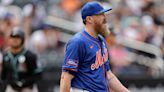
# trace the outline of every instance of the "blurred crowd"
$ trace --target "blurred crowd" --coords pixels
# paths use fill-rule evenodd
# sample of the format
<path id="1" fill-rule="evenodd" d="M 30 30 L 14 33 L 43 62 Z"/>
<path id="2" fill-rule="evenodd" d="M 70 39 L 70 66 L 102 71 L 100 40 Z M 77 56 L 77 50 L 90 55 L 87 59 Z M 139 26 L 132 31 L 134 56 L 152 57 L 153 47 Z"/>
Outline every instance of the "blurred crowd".
<path id="1" fill-rule="evenodd" d="M 164 44 L 164 12 L 163 7 L 164 1 L 160 0 L 108 0 L 110 4 L 111 3 L 114 10 L 110 15 L 109 13 L 109 25 L 111 29 L 111 37 L 112 41 L 110 40 L 108 41 L 110 45 L 110 50 L 111 62 L 113 69 L 116 73 L 124 73 L 122 74 L 128 73 L 127 75 L 130 73 L 135 75 L 136 74 L 143 74 L 148 73 L 144 71 L 148 71 L 151 75 L 151 72 L 153 76 L 153 68 L 150 66 L 156 66 L 154 65 L 149 65 L 145 67 L 145 65 L 143 62 L 148 61 L 147 63 L 151 61 L 150 59 L 146 60 L 147 57 L 151 58 L 156 57 L 158 57 L 163 58 L 161 65 L 162 63 L 163 65 L 164 56 L 164 50 L 163 52 Z M 131 62 L 132 61 L 130 57 L 129 52 L 131 52 L 135 53 L 137 59 L 133 60 L 134 61 L 141 61 L 138 68 L 138 62 L 137 65 Z M 149 51 L 152 49 L 160 50 L 159 51 L 157 56 L 152 55 L 156 52 L 154 51 L 153 50 L 151 55 Z M 128 45 L 119 44 L 124 40 L 125 44 L 128 44 L 128 41 L 133 48 L 133 50 L 131 47 L 130 49 Z M 142 61 L 142 56 L 146 57 Z M 152 46 L 156 47 L 154 48 L 148 48 Z M 135 46 L 136 47 L 138 48 L 136 50 Z M 138 44 L 141 43 L 143 44 Z M 140 49 L 143 48 L 142 50 Z"/>
<path id="2" fill-rule="evenodd" d="M 10 46 L 7 40 L 9 35 L 10 31 L 17 27 L 22 28 L 26 35 L 26 42 L 25 46 L 38 55 L 42 68 L 47 66 L 52 67 L 58 67 L 60 68 L 63 61 L 64 46 L 65 42 L 63 42 L 59 39 L 62 39 L 62 29 L 53 26 L 46 23 L 47 16 L 57 17 L 65 20 L 70 21 L 76 25 L 79 29 L 83 29 L 83 25 L 81 20 L 80 9 L 85 3 L 93 0 L 22 0 L 1 0 L 0 7 L 0 52 L 5 52 Z M 127 69 L 129 70 L 134 69 L 135 73 L 139 73 L 137 71 L 144 72 L 140 69 L 145 68 L 141 66 L 139 69 L 134 66 L 130 65 L 132 60 L 129 57 L 129 52 L 131 51 L 139 53 L 148 53 L 141 51 L 135 51 L 131 48 L 128 48 L 122 44 L 120 40 L 125 39 L 129 41 L 139 42 L 147 44 L 151 46 L 154 46 L 160 50 L 159 57 L 164 60 L 164 8 L 164 0 L 96 0 L 102 3 L 106 7 L 113 7 L 113 11 L 107 14 L 108 24 L 111 32 L 111 36 L 107 40 L 109 46 L 109 50 L 111 59 L 111 66 L 113 70 L 116 74 L 121 72 L 126 73 Z M 0 62 L 2 58 L 1 53 L 0 55 Z M 138 45 L 135 42 L 133 45 Z M 126 69 L 122 68 L 126 66 Z M 65 23 L 60 23 L 63 24 Z"/>

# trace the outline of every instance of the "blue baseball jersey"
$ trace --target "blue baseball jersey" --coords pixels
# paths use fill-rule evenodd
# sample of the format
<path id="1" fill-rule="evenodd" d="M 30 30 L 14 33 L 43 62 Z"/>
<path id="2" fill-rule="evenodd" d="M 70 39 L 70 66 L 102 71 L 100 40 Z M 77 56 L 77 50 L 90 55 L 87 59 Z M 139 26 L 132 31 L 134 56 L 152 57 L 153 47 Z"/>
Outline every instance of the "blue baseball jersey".
<path id="1" fill-rule="evenodd" d="M 111 70 L 110 69 L 109 64 L 108 53 L 104 38 L 101 36 L 100 36 L 96 39 L 91 36 L 84 30 L 78 33 L 67 43 L 66 48 L 64 60 L 64 63 L 61 70 L 69 72 L 74 75 L 74 77 L 71 82 L 71 87 L 82 89 L 86 90 L 90 92 L 109 92 L 109 84 L 106 75 L 107 71 Z"/>

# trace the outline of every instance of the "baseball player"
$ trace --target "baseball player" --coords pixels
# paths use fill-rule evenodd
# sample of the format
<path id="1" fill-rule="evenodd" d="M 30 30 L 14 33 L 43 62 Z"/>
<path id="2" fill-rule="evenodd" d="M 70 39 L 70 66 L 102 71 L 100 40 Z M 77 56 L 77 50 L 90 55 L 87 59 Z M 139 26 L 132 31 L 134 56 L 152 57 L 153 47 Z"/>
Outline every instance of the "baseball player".
<path id="1" fill-rule="evenodd" d="M 9 41 L 11 48 L 3 55 L 2 68 L 1 78 L 2 78 L 4 85 L 5 83 L 7 87 L 5 92 L 34 92 L 33 89 L 34 85 L 39 77 L 41 72 L 37 66 L 37 56 L 35 54 L 28 50 L 24 48 L 24 42 L 25 38 L 24 36 L 24 32 L 20 30 L 13 30 L 10 35 Z"/>
<path id="2" fill-rule="evenodd" d="M 105 9 L 97 2 L 93 1 L 87 3 L 82 7 L 81 12 L 82 17 L 84 25 L 85 25 L 85 29 L 78 33 L 70 40 L 66 46 L 65 56 L 64 59 L 64 63 L 62 67 L 62 72 L 60 84 L 60 92 L 113 92 L 111 91 L 118 92 L 129 92 L 129 90 L 123 86 L 113 73 L 111 71 L 109 65 L 109 57 L 107 48 L 104 37 L 102 36 L 107 36 L 109 35 L 109 31 L 106 25 L 106 17 L 105 12 L 112 10 L 111 8 L 107 9 Z"/>

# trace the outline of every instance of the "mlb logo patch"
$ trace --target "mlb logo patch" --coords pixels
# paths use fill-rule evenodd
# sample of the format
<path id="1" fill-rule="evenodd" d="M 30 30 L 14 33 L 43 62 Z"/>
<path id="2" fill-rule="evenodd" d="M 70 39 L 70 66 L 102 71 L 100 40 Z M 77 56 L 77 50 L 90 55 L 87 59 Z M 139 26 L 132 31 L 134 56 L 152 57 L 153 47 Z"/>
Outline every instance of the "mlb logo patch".
<path id="1" fill-rule="evenodd" d="M 78 65 L 78 61 L 77 60 L 69 59 L 68 58 L 67 65 L 68 65 L 77 67 Z"/>

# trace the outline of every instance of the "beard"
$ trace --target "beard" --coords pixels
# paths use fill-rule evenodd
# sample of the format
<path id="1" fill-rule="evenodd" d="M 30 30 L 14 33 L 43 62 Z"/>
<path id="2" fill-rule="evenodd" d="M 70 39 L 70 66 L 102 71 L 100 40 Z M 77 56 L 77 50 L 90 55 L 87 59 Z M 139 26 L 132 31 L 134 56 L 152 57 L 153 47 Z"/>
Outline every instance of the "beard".
<path id="1" fill-rule="evenodd" d="M 103 36 L 105 35 L 106 31 L 108 31 L 108 28 L 106 20 L 105 19 L 101 22 L 95 22 L 94 28 L 98 35 L 99 34 Z"/>

